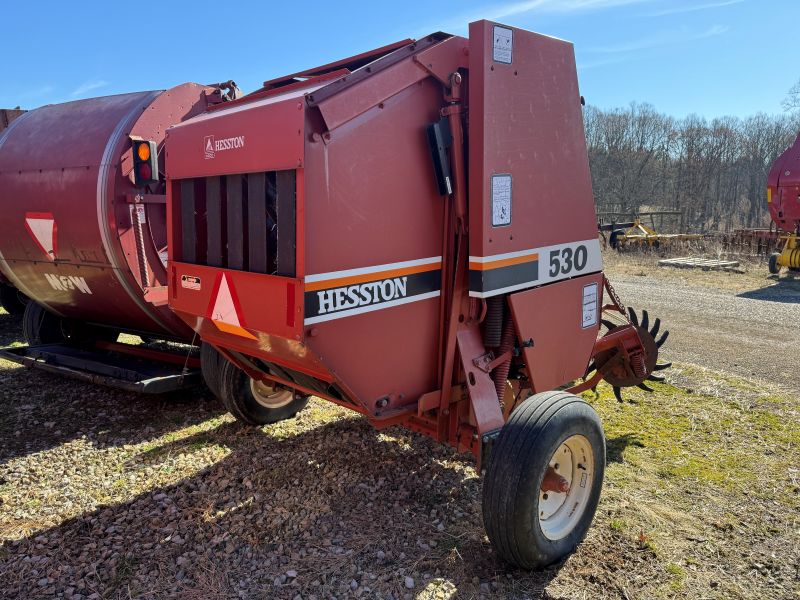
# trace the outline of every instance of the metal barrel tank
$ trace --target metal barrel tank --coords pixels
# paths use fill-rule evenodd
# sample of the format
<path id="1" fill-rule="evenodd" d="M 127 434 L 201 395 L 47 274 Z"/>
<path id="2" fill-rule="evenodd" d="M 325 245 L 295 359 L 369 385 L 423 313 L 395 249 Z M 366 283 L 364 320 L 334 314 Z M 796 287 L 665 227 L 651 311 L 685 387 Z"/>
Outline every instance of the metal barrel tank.
<path id="1" fill-rule="evenodd" d="M 0 136 L 0 271 L 17 289 L 54 314 L 66 319 L 171 338 L 191 338 L 191 330 L 167 309 L 166 234 L 166 207 L 163 183 L 159 181 L 145 187 L 134 185 L 132 140 L 141 138 L 156 143 L 160 173 L 164 171 L 163 141 L 166 128 L 204 111 L 210 104 L 220 101 L 220 90 L 188 82 L 165 91 L 150 91 L 95 98 L 45 106 L 19 115 Z"/>

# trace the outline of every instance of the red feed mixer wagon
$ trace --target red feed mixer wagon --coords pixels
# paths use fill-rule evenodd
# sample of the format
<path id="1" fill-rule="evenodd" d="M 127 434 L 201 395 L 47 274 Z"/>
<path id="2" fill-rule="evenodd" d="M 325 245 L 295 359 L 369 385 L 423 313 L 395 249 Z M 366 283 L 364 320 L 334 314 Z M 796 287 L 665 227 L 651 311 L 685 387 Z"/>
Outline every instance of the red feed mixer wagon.
<path id="1" fill-rule="evenodd" d="M 440 33 L 267 82 L 261 90 L 171 127 L 166 137 L 170 309 L 227 360 L 203 360 L 206 380 L 236 417 L 254 425 L 294 416 L 312 394 L 362 413 L 377 429 L 399 424 L 474 455 L 485 472 L 483 510 L 487 534 L 501 556 L 522 568 L 539 568 L 568 554 L 586 534 L 598 502 L 605 465 L 603 429 L 594 410 L 576 395 L 604 379 L 618 390 L 657 378 L 660 323 L 625 309 L 602 271 L 573 49 L 570 43 L 482 20 L 470 25 L 468 39 Z"/>
<path id="2" fill-rule="evenodd" d="M 768 177 L 767 199 L 770 216 L 777 227 L 785 232 L 781 237 L 784 242 L 784 247 L 781 252 L 772 254 L 769 259 L 769 271 L 773 274 L 778 274 L 782 268 L 786 267 L 793 271 L 800 271 L 800 134 L 793 145 L 782 153 L 773 164 Z"/>
<path id="3" fill-rule="evenodd" d="M 167 127 L 204 111 L 235 93 L 221 91 L 232 82 L 209 87 L 188 83 L 163 91 L 140 92 L 50 105 L 16 115 L 0 133 L 0 268 L 4 304 L 10 313 L 24 308 L 23 331 L 29 346 L 1 349 L 0 356 L 26 365 L 136 391 L 165 392 L 199 378 L 199 372 L 186 374 L 185 365 L 199 367 L 199 358 L 116 343 L 122 330 L 151 338 L 191 341 L 194 332 L 167 307 L 167 229 L 163 142 Z M 25 306 L 14 302 L 18 291 L 31 299 Z"/>
<path id="4" fill-rule="evenodd" d="M 0 271 L 0 304 L 9 314 L 22 314 L 28 299 L 14 287 Z M 0 134 L 17 118 L 22 115 L 26 111 L 18 109 L 0 109 Z"/>

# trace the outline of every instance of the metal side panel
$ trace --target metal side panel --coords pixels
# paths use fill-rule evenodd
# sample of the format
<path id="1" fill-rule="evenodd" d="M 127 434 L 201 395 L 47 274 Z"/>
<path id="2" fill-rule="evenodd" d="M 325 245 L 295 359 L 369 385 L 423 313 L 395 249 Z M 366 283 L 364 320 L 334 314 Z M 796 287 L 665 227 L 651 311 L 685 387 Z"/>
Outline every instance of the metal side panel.
<path id="1" fill-rule="evenodd" d="M 526 252 L 536 248 L 596 238 L 597 228 L 573 48 L 570 43 L 546 36 L 486 21 L 479 21 L 469 26 L 469 161 L 469 256 L 480 258 Z"/>
<path id="2" fill-rule="evenodd" d="M 518 338 L 522 348 L 534 391 L 541 392 L 555 389 L 584 375 L 590 359 L 598 331 L 602 298 L 602 272 L 530 289 L 509 295 L 509 302 L 517 329 Z"/>
<path id="3" fill-rule="evenodd" d="M 46 344 L 42 345 L 0 348 L 0 358 L 31 368 L 87 382 L 132 392 L 154 394 L 169 392 L 199 384 L 201 380 L 199 369 L 188 369 L 185 373 L 182 367 L 160 361 L 137 358 L 121 353 L 77 348 L 64 344 Z"/>

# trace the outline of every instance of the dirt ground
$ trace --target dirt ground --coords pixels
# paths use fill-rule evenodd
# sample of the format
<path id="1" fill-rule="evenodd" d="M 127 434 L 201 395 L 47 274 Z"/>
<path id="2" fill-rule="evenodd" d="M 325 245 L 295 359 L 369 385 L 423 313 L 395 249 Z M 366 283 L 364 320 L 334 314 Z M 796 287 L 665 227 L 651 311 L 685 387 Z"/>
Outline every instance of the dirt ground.
<path id="1" fill-rule="evenodd" d="M 482 530 L 479 482 L 472 459 L 398 428 L 377 433 L 355 414 L 316 399 L 294 420 L 256 429 L 240 427 L 202 392 L 175 398 L 143 398 L 28 371 L 0 360 L 0 598 L 501 598 L 596 599 L 702 598 L 785 599 L 800 597 L 800 412 L 797 380 L 785 355 L 797 331 L 797 302 L 768 299 L 763 289 L 779 285 L 781 297 L 792 298 L 796 283 L 759 278 L 757 273 L 709 275 L 667 272 L 612 258 L 609 270 L 626 303 L 650 307 L 672 332 L 663 357 L 676 362 L 654 394 L 625 390 L 626 403 L 619 404 L 604 384 L 598 397 L 586 394 L 603 419 L 608 443 L 606 482 L 598 513 L 586 541 L 566 561 L 538 574 L 514 570 L 494 556 Z M 0 343 L 19 341 L 20 321 L 0 313 Z M 737 330 L 744 349 L 736 357 L 730 347 Z M 773 372 L 761 349 L 782 364 Z"/>
<path id="2" fill-rule="evenodd" d="M 605 256 L 606 272 L 625 303 L 635 308 L 646 307 L 652 317 L 660 317 L 664 327 L 670 330 L 669 355 L 675 360 L 705 366 L 736 375 L 777 384 L 796 394 L 800 393 L 800 371 L 795 360 L 791 342 L 800 339 L 800 279 L 785 272 L 779 277 L 769 275 L 766 264 L 755 262 L 742 264 L 736 272 L 712 272 L 693 269 L 680 269 L 657 266 L 659 255 L 620 255 L 608 251 Z"/>

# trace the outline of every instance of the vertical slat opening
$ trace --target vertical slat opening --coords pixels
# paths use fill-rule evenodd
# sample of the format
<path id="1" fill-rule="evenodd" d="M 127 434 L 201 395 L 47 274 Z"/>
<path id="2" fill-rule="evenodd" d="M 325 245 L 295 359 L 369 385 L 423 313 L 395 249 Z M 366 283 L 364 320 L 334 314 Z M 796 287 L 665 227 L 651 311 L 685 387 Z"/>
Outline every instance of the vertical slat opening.
<path id="1" fill-rule="evenodd" d="M 195 210 L 195 180 L 185 180 L 181 182 L 180 192 L 182 233 L 181 244 L 181 256 L 183 261 L 190 263 L 196 263 L 197 259 L 196 250 L 197 240 L 196 233 Z"/>
<path id="2" fill-rule="evenodd" d="M 282 276 L 295 277 L 295 261 L 296 249 L 295 245 L 296 233 L 296 171 L 279 171 L 276 175 L 277 199 L 277 242 L 278 246 L 277 253 L 277 274 Z"/>
<path id="3" fill-rule="evenodd" d="M 247 220 L 248 230 L 248 271 L 268 274 L 267 250 L 268 246 L 267 242 L 269 233 L 267 226 L 267 206 L 266 173 L 253 173 L 248 176 Z"/>
<path id="4" fill-rule="evenodd" d="M 222 184 L 220 177 L 207 177 L 206 183 L 207 225 L 208 236 L 207 237 L 207 254 L 206 263 L 208 266 L 219 267 L 223 267 L 223 232 L 222 228 L 225 222 L 223 218 L 223 207 Z"/>
<path id="5" fill-rule="evenodd" d="M 242 175 L 228 175 L 226 179 L 227 199 L 227 230 L 228 268 L 242 270 L 244 266 L 243 213 L 243 180 Z"/>
<path id="6" fill-rule="evenodd" d="M 294 278 L 296 271 L 296 172 L 292 170 L 218 176 L 179 181 L 180 199 L 181 261 L 191 263 Z"/>

